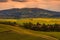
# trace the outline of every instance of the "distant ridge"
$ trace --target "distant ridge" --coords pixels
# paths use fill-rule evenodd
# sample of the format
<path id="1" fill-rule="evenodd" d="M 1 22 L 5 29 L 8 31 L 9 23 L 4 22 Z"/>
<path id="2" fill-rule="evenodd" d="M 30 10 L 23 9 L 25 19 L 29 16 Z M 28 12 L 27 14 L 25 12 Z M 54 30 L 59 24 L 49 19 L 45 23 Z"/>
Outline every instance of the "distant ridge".
<path id="1" fill-rule="evenodd" d="M 46 18 L 60 18 L 60 12 L 52 11 L 43 9 L 37 8 L 21 8 L 23 9 L 15 8 L 11 8 L 13 9 L 1 10 L 0 13 L 0 18 L 17 18 L 15 19 L 22 18 L 43 18 L 41 17 Z"/>

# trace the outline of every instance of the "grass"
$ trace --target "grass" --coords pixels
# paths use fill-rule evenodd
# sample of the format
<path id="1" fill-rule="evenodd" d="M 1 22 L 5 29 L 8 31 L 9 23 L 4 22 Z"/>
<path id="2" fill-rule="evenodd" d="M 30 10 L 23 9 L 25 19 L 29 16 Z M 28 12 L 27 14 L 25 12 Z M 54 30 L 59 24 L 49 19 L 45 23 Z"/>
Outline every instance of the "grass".
<path id="1" fill-rule="evenodd" d="M 2 30 L 0 30 L 0 40 L 47 40 L 36 36 L 32 36 L 27 34 L 22 33 L 24 34 L 19 34 L 13 31 L 9 31 L 10 29 L 9 30 L 4 27 L 10 27 L 6 25 L 0 25 L 0 28 L 2 28 Z M 5 31 L 2 31 L 3 30 Z M 9 32 L 6 32 L 7 31 Z"/>
<path id="2" fill-rule="evenodd" d="M 40 34 L 43 34 L 54 37 L 60 40 L 60 32 L 40 32 Z"/>
<path id="3" fill-rule="evenodd" d="M 60 32 L 46 32 L 40 31 L 36 31 L 28 30 L 33 33 L 45 35 L 50 36 L 56 38 L 60 40 Z"/>
<path id="4" fill-rule="evenodd" d="M 60 40 L 60 32 L 47 32 L 37 31 L 33 31 L 33 33 L 41 34 L 50 36 L 56 38 Z"/>
<path id="5" fill-rule="evenodd" d="M 34 24 L 36 24 L 38 22 L 42 24 L 42 23 L 49 24 L 54 24 L 55 23 L 60 24 L 60 18 L 23 18 L 19 19 L 0 19 L 0 21 L 5 21 L 16 22 L 19 24 L 21 24 L 31 22 Z"/>
<path id="6" fill-rule="evenodd" d="M 19 28 L 22 29 L 20 32 L 21 32 L 19 35 L 17 32 L 14 32 L 14 31 L 9 31 L 10 29 L 7 29 L 8 27 L 11 27 L 9 25 L 2 25 L 0 24 L 0 26 L 2 28 L 5 28 L 1 30 L 5 30 L 5 31 L 2 31 L 0 30 L 0 40 L 47 40 L 47 39 L 41 38 L 39 36 L 33 36 L 34 34 L 37 34 L 41 36 L 40 34 L 43 34 L 43 35 L 48 35 L 48 36 L 51 36 L 54 35 L 53 37 L 56 37 L 56 38 L 60 39 L 60 36 L 59 35 L 60 35 L 60 32 L 59 33 L 58 32 L 40 32 L 40 31 L 33 31 L 34 30 L 24 29 L 24 28 Z M 22 33 L 22 32 L 26 32 L 26 33 L 33 33 L 33 35 L 29 35 L 29 34 Z M 6 28 L 7 30 L 5 30 Z M 6 31 L 8 31 L 7 33 Z M 22 33 L 22 34 L 21 33 Z M 57 33 L 57 34 L 56 34 Z"/>
<path id="7" fill-rule="evenodd" d="M 1 25 L 0 26 L 0 40 L 45 40 L 45 39 L 35 36 L 33 36 L 25 34 L 19 34 L 15 32 L 9 32 L 7 33 L 3 31 L 8 31 L 10 30 L 6 28 L 9 26 Z M 54 24 L 55 23 L 60 24 L 60 19 L 58 18 L 24 18 L 20 19 L 0 19 L 0 21 L 4 21 L 17 22 L 18 24 L 27 23 L 25 22 L 30 22 L 34 23 L 34 24 L 38 22 L 42 24 L 42 23 L 49 24 Z M 46 32 L 36 31 L 32 31 L 28 30 L 33 33 L 46 35 L 57 38 L 58 39 L 60 39 L 60 32 Z M 1 32 L 2 32 L 2 33 L 1 34 Z"/>
<path id="8" fill-rule="evenodd" d="M 0 26 L 0 32 L 8 31 L 10 29 L 7 29 L 7 26 L 1 25 Z"/>
<path id="9" fill-rule="evenodd" d="M 23 19 L 19 19 L 18 21 L 20 24 L 26 22 L 31 22 L 35 24 L 38 22 L 42 24 L 42 23 L 49 24 L 54 24 L 55 23 L 60 24 L 60 19 L 58 18 L 21 18 Z"/>
<path id="10" fill-rule="evenodd" d="M 13 32 L 7 32 L 9 33 L 4 32 L 2 33 L 0 33 L 0 40 L 45 40 L 45 39 L 38 37 L 28 35 L 24 34 L 22 34 L 24 35 Z"/>

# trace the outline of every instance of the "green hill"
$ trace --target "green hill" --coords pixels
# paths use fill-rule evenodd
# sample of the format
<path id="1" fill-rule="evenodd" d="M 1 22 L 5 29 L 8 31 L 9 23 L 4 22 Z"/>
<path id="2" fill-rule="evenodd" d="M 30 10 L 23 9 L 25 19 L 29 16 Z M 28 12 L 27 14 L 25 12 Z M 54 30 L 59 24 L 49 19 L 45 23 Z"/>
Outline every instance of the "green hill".
<path id="1" fill-rule="evenodd" d="M 52 32 L 49 32 L 53 34 L 51 34 L 51 36 L 48 32 L 44 32 L 34 31 L 30 30 L 18 27 L 10 26 L 11 25 L 6 25 L 0 24 L 0 28 L 3 28 L 1 29 L 0 30 L 0 40 L 57 40 L 60 38 L 60 37 L 59 37 L 60 33 L 56 34 L 57 35 L 59 36 L 54 37 L 56 36 L 52 33 Z M 53 35 L 54 35 L 53 37 L 52 35 Z M 2 30 L 3 30 L 3 31 L 2 32 Z M 48 37 L 48 35 L 49 35 L 49 36 Z M 59 34 L 59 35 L 58 35 L 58 34 Z M 58 38 L 58 39 L 57 39 L 57 38 Z"/>
<path id="2" fill-rule="evenodd" d="M 19 33 L 19 34 L 7 28 L 10 26 L 4 25 L 0 25 L 0 40 L 46 40 L 44 39 L 39 37 L 33 36 L 26 34 L 22 33 L 24 34 Z"/>

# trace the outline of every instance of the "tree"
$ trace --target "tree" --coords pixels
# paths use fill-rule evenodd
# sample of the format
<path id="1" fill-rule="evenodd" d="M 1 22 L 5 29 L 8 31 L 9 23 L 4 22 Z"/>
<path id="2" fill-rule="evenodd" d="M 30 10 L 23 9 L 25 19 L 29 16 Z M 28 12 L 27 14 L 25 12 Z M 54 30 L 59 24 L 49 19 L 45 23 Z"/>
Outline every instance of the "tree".
<path id="1" fill-rule="evenodd" d="M 43 23 L 41 29 L 39 30 L 43 31 L 47 31 L 47 27 L 46 24 Z"/>

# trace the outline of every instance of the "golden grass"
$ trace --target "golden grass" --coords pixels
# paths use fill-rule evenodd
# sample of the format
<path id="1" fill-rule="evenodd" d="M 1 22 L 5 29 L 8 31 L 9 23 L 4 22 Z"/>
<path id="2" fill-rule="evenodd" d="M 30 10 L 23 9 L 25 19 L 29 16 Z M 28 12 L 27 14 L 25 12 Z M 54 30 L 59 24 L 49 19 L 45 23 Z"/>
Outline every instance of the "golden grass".
<path id="1" fill-rule="evenodd" d="M 0 19 L 0 21 L 5 21 L 16 22 L 20 24 L 24 23 L 33 22 L 31 23 L 36 24 L 38 22 L 42 24 L 42 23 L 49 24 L 56 24 L 54 23 L 60 24 L 60 18 L 23 18 L 19 19 Z"/>
<path id="2" fill-rule="evenodd" d="M 54 23 L 60 24 L 60 19 L 58 18 L 23 18 L 25 19 L 21 18 L 23 19 L 19 19 L 18 22 L 23 23 L 30 22 L 34 23 L 34 24 L 38 22 L 42 24 L 42 23 L 49 24 L 56 24 Z"/>

